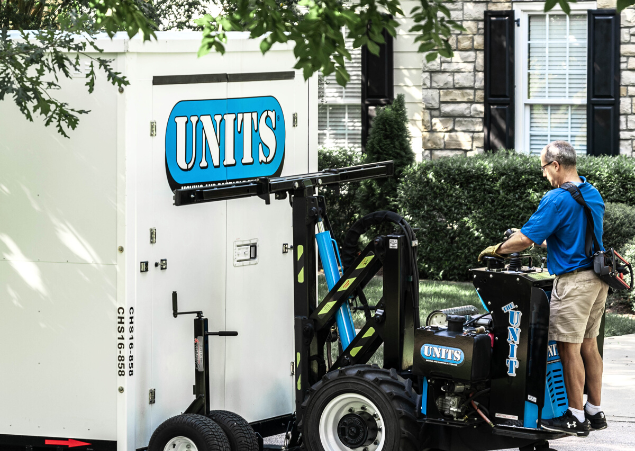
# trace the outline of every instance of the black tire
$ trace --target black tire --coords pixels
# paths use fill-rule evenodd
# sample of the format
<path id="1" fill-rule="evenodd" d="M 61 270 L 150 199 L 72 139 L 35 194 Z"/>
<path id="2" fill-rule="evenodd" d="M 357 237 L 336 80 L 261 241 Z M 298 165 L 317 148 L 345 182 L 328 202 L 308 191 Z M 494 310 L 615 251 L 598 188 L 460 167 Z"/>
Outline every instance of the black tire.
<path id="1" fill-rule="evenodd" d="M 381 427 L 375 440 L 380 443 L 357 446 L 360 450 L 367 446 L 370 451 L 419 451 L 418 435 L 420 430 L 415 417 L 416 396 L 412 389 L 412 381 L 401 378 L 394 369 L 386 370 L 373 365 L 353 365 L 328 373 L 310 389 L 307 397 L 302 405 L 303 416 L 300 426 L 303 439 L 303 448 L 308 451 L 327 451 L 335 449 L 348 449 L 354 446 L 344 444 L 339 435 L 331 434 L 335 443 L 323 444 L 320 429 L 320 421 L 326 408 L 325 419 L 326 429 L 340 431 L 340 422 L 335 427 L 335 421 L 341 421 L 342 414 L 331 414 L 327 413 L 343 411 L 333 406 L 343 406 L 344 412 L 348 412 L 346 405 L 349 393 L 351 400 L 360 395 L 372 403 L 365 412 L 376 413 L 380 416 L 377 425 Z M 358 407 L 357 414 L 363 415 L 363 407 Z M 350 401 L 352 407 L 355 401 Z M 376 408 L 377 412 L 372 412 Z"/>
<path id="2" fill-rule="evenodd" d="M 180 437 L 184 437 L 192 441 L 196 447 L 198 451 L 230 451 L 230 446 L 227 438 L 220 426 L 210 419 L 201 415 L 186 414 L 173 417 L 162 423 L 154 432 L 149 442 L 148 451 L 165 451 L 166 446 L 170 440 Z"/>
<path id="3" fill-rule="evenodd" d="M 231 451 L 259 451 L 259 446 L 258 441 L 255 433 L 249 424 L 244 418 L 237 414 L 229 411 L 219 410 L 209 412 L 211 413 L 207 416 L 220 426 L 226 435 L 230 445 Z"/>

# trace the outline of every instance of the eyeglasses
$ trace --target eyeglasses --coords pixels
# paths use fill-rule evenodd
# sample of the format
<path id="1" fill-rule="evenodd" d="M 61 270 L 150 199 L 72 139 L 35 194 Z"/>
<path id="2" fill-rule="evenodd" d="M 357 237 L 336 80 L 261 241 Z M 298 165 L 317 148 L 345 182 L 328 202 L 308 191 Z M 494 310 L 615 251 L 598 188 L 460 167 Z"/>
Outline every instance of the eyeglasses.
<path id="1" fill-rule="evenodd" d="M 542 166 L 541 167 L 541 171 L 544 173 L 546 167 L 555 162 L 555 161 L 556 160 L 552 161 Z"/>

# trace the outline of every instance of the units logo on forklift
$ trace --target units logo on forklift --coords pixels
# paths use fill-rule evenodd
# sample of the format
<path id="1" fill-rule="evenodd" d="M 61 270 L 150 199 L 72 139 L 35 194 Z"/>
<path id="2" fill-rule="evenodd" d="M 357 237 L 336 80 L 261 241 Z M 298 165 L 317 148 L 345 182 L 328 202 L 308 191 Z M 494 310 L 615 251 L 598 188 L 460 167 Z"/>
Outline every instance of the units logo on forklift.
<path id="1" fill-rule="evenodd" d="M 165 143 L 166 169 L 168 181 L 172 190 L 188 186 L 215 184 L 224 182 L 280 175 L 284 163 L 285 153 L 285 121 L 282 109 L 278 101 L 272 95 L 262 97 L 180 101 L 173 108 L 166 124 Z"/>
<path id="2" fill-rule="evenodd" d="M 464 353 L 461 349 L 429 344 L 424 344 L 421 348 L 421 354 L 424 360 L 446 365 L 457 366 L 461 365 L 464 361 Z"/>
<path id="3" fill-rule="evenodd" d="M 507 372 L 508 376 L 515 377 L 519 362 L 517 358 L 518 354 L 518 347 L 520 343 L 520 335 L 521 331 L 520 326 L 521 322 L 522 312 L 515 310 L 508 310 L 509 317 L 508 336 L 507 341 L 509 344 L 509 352 L 508 357 L 506 360 Z"/>

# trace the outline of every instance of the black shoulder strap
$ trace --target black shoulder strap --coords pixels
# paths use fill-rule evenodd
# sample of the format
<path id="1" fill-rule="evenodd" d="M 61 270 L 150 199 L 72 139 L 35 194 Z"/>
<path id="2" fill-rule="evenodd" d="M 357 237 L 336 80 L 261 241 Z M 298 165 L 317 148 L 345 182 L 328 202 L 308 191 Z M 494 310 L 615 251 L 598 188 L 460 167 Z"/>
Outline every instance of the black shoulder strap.
<path id="1" fill-rule="evenodd" d="M 570 182 L 566 182 L 559 187 L 569 192 L 575 201 L 582 206 L 585 212 L 587 220 L 587 224 L 585 240 L 585 252 L 588 257 L 592 257 L 593 253 L 592 242 L 596 251 L 601 250 L 596 236 L 594 232 L 594 223 L 591 210 L 585 201 L 578 187 L 574 184 Z"/>

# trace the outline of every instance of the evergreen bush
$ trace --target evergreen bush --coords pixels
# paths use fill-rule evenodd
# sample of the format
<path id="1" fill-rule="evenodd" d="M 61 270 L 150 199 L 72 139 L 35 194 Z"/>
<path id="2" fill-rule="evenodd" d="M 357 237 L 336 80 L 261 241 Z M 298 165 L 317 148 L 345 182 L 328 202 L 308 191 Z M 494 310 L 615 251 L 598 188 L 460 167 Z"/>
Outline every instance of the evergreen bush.
<path id="1" fill-rule="evenodd" d="M 411 136 L 408 127 L 408 120 L 404 95 L 400 93 L 391 105 L 379 110 L 372 123 L 365 150 L 365 163 L 393 160 L 394 164 L 394 177 L 363 181 L 358 192 L 358 201 L 362 215 L 376 211 L 385 210 L 398 211 L 397 188 L 401 181 L 404 170 L 415 162 L 414 155 L 410 144 Z"/>
<path id="2" fill-rule="evenodd" d="M 602 240 L 605 248 L 612 247 L 621 253 L 626 243 L 635 238 L 635 206 L 631 206 L 622 203 L 606 202 L 603 229 L 603 236 Z"/>

